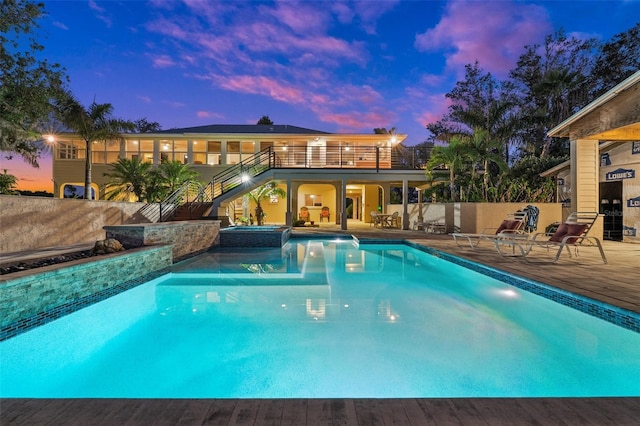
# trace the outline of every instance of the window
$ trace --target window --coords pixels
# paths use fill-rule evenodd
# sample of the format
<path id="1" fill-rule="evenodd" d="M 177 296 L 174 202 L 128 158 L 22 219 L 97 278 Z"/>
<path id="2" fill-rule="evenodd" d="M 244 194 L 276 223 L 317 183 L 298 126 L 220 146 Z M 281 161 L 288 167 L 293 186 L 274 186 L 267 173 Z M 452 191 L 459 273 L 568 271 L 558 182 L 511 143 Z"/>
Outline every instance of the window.
<path id="1" fill-rule="evenodd" d="M 174 153 L 173 160 L 178 161 L 183 164 L 187 164 L 188 160 L 187 151 L 187 140 L 181 141 L 174 141 L 173 148 Z"/>
<path id="2" fill-rule="evenodd" d="M 84 142 L 75 142 L 59 141 L 56 146 L 56 155 L 57 159 L 66 160 L 85 159 L 85 153 Z"/>
<path id="3" fill-rule="evenodd" d="M 114 163 L 118 161 L 120 152 L 120 143 L 113 141 L 115 142 L 94 141 L 92 144 L 92 163 L 99 164 Z"/>
<path id="4" fill-rule="evenodd" d="M 143 162 L 147 162 L 152 163 L 153 159 L 154 145 L 152 140 L 140 140 L 139 143 L 140 157 Z"/>
<path id="5" fill-rule="evenodd" d="M 221 164 L 221 141 L 207 141 L 207 165 L 217 165 Z"/>
<path id="6" fill-rule="evenodd" d="M 207 146 L 205 142 L 199 141 L 192 141 L 192 160 L 193 164 L 206 164 L 207 155 L 206 150 Z"/>
<path id="7" fill-rule="evenodd" d="M 321 195 L 311 194 L 305 194 L 305 206 L 322 206 L 322 197 Z"/>
<path id="8" fill-rule="evenodd" d="M 241 161 L 240 158 L 240 141 L 231 141 L 227 143 L 227 164 L 237 164 Z"/>

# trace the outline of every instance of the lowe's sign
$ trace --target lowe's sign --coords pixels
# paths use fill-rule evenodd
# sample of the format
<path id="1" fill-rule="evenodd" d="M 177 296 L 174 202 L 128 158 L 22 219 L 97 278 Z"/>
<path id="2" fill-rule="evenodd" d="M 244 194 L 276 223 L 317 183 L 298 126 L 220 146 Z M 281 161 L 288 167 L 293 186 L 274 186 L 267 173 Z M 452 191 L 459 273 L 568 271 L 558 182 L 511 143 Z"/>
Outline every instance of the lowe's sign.
<path id="1" fill-rule="evenodd" d="M 623 235 L 626 236 L 632 237 L 636 237 L 637 233 L 637 229 L 635 227 L 623 226 Z"/>
<path id="2" fill-rule="evenodd" d="M 633 198 L 627 200 L 627 207 L 639 207 L 640 209 L 640 196 Z"/>
<path id="3" fill-rule="evenodd" d="M 605 174 L 606 181 L 611 181 L 625 179 L 630 179 L 635 178 L 635 170 L 631 169 L 624 169 L 620 168 Z"/>

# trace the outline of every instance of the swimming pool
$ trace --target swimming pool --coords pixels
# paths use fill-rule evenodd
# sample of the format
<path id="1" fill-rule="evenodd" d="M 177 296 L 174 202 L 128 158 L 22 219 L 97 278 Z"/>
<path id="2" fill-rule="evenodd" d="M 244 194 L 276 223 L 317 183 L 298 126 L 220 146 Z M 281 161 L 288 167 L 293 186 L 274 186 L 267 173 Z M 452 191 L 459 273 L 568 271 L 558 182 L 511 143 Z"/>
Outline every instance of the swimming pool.
<path id="1" fill-rule="evenodd" d="M 623 328 L 402 244 L 356 244 L 351 241 L 315 240 L 291 240 L 281 249 L 227 249 L 208 253 L 176 265 L 172 273 L 0 343 L 2 360 L 0 396 L 7 397 L 229 398 L 432 397 L 640 396 L 640 334 Z"/>

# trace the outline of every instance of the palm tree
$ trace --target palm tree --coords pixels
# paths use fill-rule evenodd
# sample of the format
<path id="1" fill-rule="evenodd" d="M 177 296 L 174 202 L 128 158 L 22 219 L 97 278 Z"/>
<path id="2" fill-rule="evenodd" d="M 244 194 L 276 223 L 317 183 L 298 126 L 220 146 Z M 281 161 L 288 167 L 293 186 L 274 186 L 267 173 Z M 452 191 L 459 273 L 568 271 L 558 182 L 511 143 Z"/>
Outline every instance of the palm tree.
<path id="1" fill-rule="evenodd" d="M 490 138 L 489 132 L 478 128 L 474 130 L 473 137 L 467 143 L 467 153 L 473 164 L 482 163 L 484 168 L 483 180 L 484 194 L 485 201 L 488 201 L 488 190 L 489 168 L 490 163 L 496 164 L 501 172 L 507 169 L 507 165 L 500 154 L 501 145 L 500 141 Z M 472 179 L 475 174 L 475 168 L 472 164 Z"/>
<path id="2" fill-rule="evenodd" d="M 273 196 L 277 196 L 282 198 L 286 198 L 287 192 L 279 187 L 277 181 L 271 181 L 263 185 L 262 185 L 248 193 L 246 196 L 256 204 L 255 213 L 258 226 L 259 225 L 263 225 L 264 219 L 264 213 L 260 202 Z"/>
<path id="3" fill-rule="evenodd" d="M 86 149 L 85 166 L 84 199 L 91 199 L 91 192 L 92 142 L 97 141 L 102 141 L 106 143 L 121 139 L 120 132 L 134 129 L 134 123 L 119 119 L 112 118 L 113 107 L 110 103 L 99 104 L 94 101 L 87 109 L 83 106 L 69 93 L 66 99 L 62 102 L 59 108 L 58 113 L 62 122 L 81 137 L 85 142 Z"/>
<path id="4" fill-rule="evenodd" d="M 449 169 L 449 182 L 452 200 L 456 202 L 455 175 L 456 171 L 460 171 L 470 158 L 467 149 L 464 145 L 462 139 L 458 136 L 454 136 L 448 146 L 435 146 L 431 152 L 431 156 L 426 166 L 426 174 L 431 175 L 434 168 L 444 165 Z"/>
<path id="5" fill-rule="evenodd" d="M 163 161 L 158 167 L 157 172 L 161 180 L 167 188 L 169 193 L 171 193 L 177 189 L 186 182 L 197 181 L 198 173 L 194 170 L 188 164 L 184 164 L 179 161 Z"/>
<path id="6" fill-rule="evenodd" d="M 142 201 L 145 196 L 148 185 L 149 187 L 150 171 L 153 164 L 146 162 L 142 162 L 138 159 L 125 159 L 120 159 L 112 165 L 112 172 L 103 174 L 110 179 L 105 188 L 105 197 L 110 200 Z M 131 200 L 133 194 L 136 200 Z"/>

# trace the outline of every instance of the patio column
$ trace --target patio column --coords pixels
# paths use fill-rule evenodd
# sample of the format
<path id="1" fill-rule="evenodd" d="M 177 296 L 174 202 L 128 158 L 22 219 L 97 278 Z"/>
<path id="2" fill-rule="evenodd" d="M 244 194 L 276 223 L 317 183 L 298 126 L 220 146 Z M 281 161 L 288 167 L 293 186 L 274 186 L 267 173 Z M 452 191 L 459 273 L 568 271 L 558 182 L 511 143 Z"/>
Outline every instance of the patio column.
<path id="1" fill-rule="evenodd" d="M 292 209 L 293 200 L 292 191 L 291 181 L 288 177 L 286 180 L 286 186 L 287 200 L 286 204 L 285 223 L 286 226 L 292 226 L 293 222 Z M 297 196 L 296 199 L 297 201 Z"/>
<path id="2" fill-rule="evenodd" d="M 571 168 L 571 212 L 599 212 L 599 140 L 576 139 L 570 141 Z M 593 229 L 590 233 L 599 238 L 603 238 L 603 219 L 599 218 L 594 225 Z"/>
<path id="3" fill-rule="evenodd" d="M 402 230 L 409 230 L 409 224 L 408 201 L 408 180 L 403 178 L 402 187 L 402 203 L 403 207 L 402 224 Z"/>
<path id="4" fill-rule="evenodd" d="M 346 189 L 347 183 L 345 179 L 343 179 L 342 178 L 340 191 L 341 195 L 341 204 L 340 208 L 341 216 L 340 214 L 341 220 L 341 230 L 347 230 L 347 214 L 345 206 L 346 206 Z"/>

